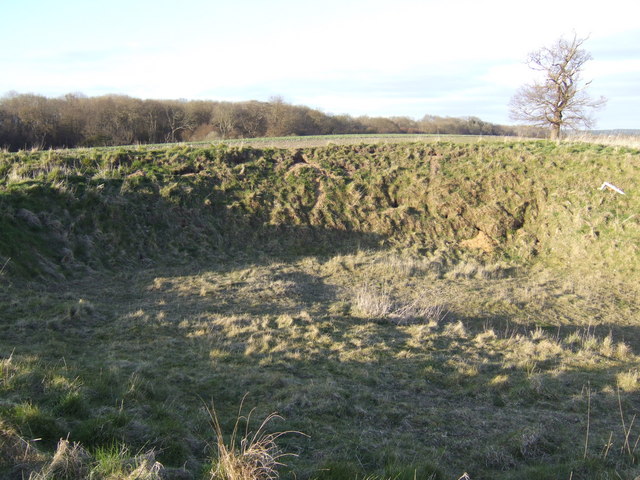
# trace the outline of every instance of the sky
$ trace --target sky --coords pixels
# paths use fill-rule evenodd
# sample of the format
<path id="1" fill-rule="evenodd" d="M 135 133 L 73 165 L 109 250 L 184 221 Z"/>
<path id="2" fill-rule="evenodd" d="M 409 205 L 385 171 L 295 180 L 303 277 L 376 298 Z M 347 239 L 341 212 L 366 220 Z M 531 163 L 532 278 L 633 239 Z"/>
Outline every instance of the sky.
<path id="1" fill-rule="evenodd" d="M 511 124 L 508 102 L 520 86 L 534 80 L 536 74 L 524 64 L 528 53 L 553 43 L 559 38 L 588 37 L 583 47 L 593 55 L 582 73 L 592 97 L 606 96 L 608 104 L 595 114 L 598 129 L 640 129 L 640 2 L 636 0 L 537 0 L 533 2 L 494 0 L 295 0 L 126 0 L 0 0 L 0 95 L 10 92 L 43 94 L 52 97 L 78 92 L 86 95 L 121 94 L 147 99 L 200 99 L 238 101 L 253 100 L 267 101 L 277 95 L 290 103 L 312 107 L 329 114 L 421 117 L 428 115 L 461 117 L 474 116 L 497 124 Z"/>

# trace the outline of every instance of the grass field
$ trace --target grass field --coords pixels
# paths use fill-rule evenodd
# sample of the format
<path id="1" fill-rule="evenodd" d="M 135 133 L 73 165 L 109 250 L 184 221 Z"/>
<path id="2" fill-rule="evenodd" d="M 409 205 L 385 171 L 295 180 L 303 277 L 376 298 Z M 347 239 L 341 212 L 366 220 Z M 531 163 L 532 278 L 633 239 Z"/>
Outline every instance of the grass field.
<path id="1" fill-rule="evenodd" d="M 421 142 L 443 142 L 441 141 L 460 143 L 508 141 L 510 137 L 457 135 L 448 134 L 444 135 L 434 134 L 379 134 L 373 135 L 354 134 L 350 135 L 329 135 L 294 137 L 283 137 L 224 140 L 220 142 L 230 145 L 281 148 L 301 148 L 318 147 L 334 145 L 351 145 L 360 143 L 379 144 L 383 143 L 390 144 Z"/>
<path id="2" fill-rule="evenodd" d="M 514 137 L 471 135 L 437 134 L 339 134 L 335 135 L 317 135 L 226 139 L 212 140 L 193 142 L 185 142 L 170 144 L 166 143 L 122 146 L 96 147 L 81 147 L 70 149 L 70 151 L 112 151 L 124 148 L 136 148 L 146 151 L 153 149 L 165 150 L 176 146 L 202 148 L 224 145 L 243 148 L 282 148 L 286 149 L 322 147 L 344 145 L 371 144 L 397 144 L 421 142 L 429 143 L 434 142 L 465 143 L 510 142 L 521 140 Z M 595 137 L 581 136 L 577 141 L 592 142 Z"/>
<path id="3" fill-rule="evenodd" d="M 10 154 L 0 156 L 0 473 L 1 478 L 232 478 L 233 469 L 249 465 L 238 478 L 269 478 L 275 468 L 284 479 L 461 479 L 549 479 L 635 478 L 639 474 L 640 346 L 638 284 L 640 151 L 623 147 L 539 142 L 473 142 L 331 145 L 291 149 L 188 146 Z M 215 430 L 217 424 L 228 447 L 244 399 L 241 420 L 230 461 Z M 275 411 L 282 417 L 269 420 L 251 450 L 242 440 Z M 624 189 L 625 195 L 597 188 L 606 180 Z"/>
<path id="4" fill-rule="evenodd" d="M 508 143 L 528 141 L 536 141 L 533 139 L 504 136 L 438 134 L 353 134 L 349 135 L 321 135 L 299 136 L 254 138 L 220 140 L 212 142 L 193 142 L 187 144 L 192 146 L 217 145 L 223 144 L 234 146 L 264 148 L 301 148 L 322 147 L 336 145 L 352 145 L 361 143 L 378 144 L 394 144 L 420 142 L 430 143 L 435 142 L 460 143 L 464 144 L 475 143 L 492 143 L 497 142 Z M 602 134 L 574 133 L 565 137 L 562 141 L 569 144 L 584 143 L 600 145 L 629 147 L 636 149 L 640 147 L 640 139 L 639 135 L 619 134 Z M 155 147 L 166 148 L 168 144 L 159 144 Z"/>
<path id="5" fill-rule="evenodd" d="M 268 148 L 307 148 L 366 143 L 371 144 L 396 144 L 422 142 L 429 143 L 437 142 L 458 143 L 466 144 L 473 143 L 492 143 L 497 142 L 506 143 L 536 141 L 529 138 L 517 138 L 510 136 L 438 134 L 342 134 L 338 135 L 317 135 L 229 139 L 171 144 L 166 143 L 129 146 L 143 150 L 156 149 L 165 150 L 176 146 L 209 147 L 224 145 L 239 147 Z M 606 134 L 572 133 L 564 138 L 563 142 L 571 144 L 581 143 L 636 148 L 640 147 L 640 139 L 639 135 L 619 134 Z M 115 146 L 113 147 L 78 147 L 71 151 L 91 151 L 102 150 L 111 151 L 124 148 Z"/>

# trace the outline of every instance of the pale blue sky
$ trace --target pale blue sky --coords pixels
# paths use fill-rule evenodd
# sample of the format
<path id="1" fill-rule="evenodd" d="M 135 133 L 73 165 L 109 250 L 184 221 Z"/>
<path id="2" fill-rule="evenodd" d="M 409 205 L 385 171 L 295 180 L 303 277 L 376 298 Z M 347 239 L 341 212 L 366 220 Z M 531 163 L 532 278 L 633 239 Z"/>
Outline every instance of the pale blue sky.
<path id="1" fill-rule="evenodd" d="M 56 96 L 75 91 L 94 96 L 113 92 L 141 98 L 177 98 L 223 100 L 267 100 L 274 95 L 330 113 L 358 115 L 405 115 L 418 119 L 425 115 L 474 116 L 496 123 L 508 124 L 508 101 L 519 86 L 534 78 L 523 63 L 528 53 L 564 35 L 590 35 L 585 47 L 594 55 L 583 76 L 593 81 L 589 91 L 594 97 L 605 95 L 610 103 L 597 114 L 597 128 L 640 128 L 640 2 L 634 0 L 585 1 L 543 0 L 524 2 L 501 0 L 394 0 L 308 0 L 234 1 L 90 0 L 0 0 L 0 95 L 10 91 Z"/>

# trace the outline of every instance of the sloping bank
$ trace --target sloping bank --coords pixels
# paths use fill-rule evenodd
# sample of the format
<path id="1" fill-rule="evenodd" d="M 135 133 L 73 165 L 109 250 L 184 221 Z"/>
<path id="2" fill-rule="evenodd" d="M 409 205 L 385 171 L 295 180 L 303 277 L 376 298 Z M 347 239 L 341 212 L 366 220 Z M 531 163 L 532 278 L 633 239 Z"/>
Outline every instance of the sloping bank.
<path id="1" fill-rule="evenodd" d="M 345 249 L 393 246 L 413 249 L 423 256 L 445 251 L 452 259 L 469 254 L 483 258 L 503 257 L 519 263 L 544 260 L 546 264 L 586 271 L 597 269 L 620 278 L 638 273 L 639 203 L 640 152 L 628 148 L 540 142 L 506 143 L 489 142 L 468 144 L 430 143 L 331 146 L 296 150 L 182 146 L 154 149 L 144 147 L 9 153 L 0 154 L 0 266 L 4 275 L 60 278 L 91 269 L 118 268 L 154 262 L 171 262 L 260 250 L 272 254 L 330 254 Z M 621 187 L 626 195 L 597 188 L 605 181 Z"/>

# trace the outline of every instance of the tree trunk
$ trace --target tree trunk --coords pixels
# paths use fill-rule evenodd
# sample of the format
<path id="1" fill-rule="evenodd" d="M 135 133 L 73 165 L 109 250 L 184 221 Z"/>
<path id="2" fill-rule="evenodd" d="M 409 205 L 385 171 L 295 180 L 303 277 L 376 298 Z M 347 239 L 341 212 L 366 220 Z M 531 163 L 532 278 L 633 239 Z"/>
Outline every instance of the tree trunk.
<path id="1" fill-rule="evenodd" d="M 561 97 L 558 102 L 558 105 L 553 113 L 553 118 L 551 122 L 551 139 L 557 142 L 560 142 L 561 128 L 564 123 L 563 118 L 563 112 L 564 106 Z"/>

